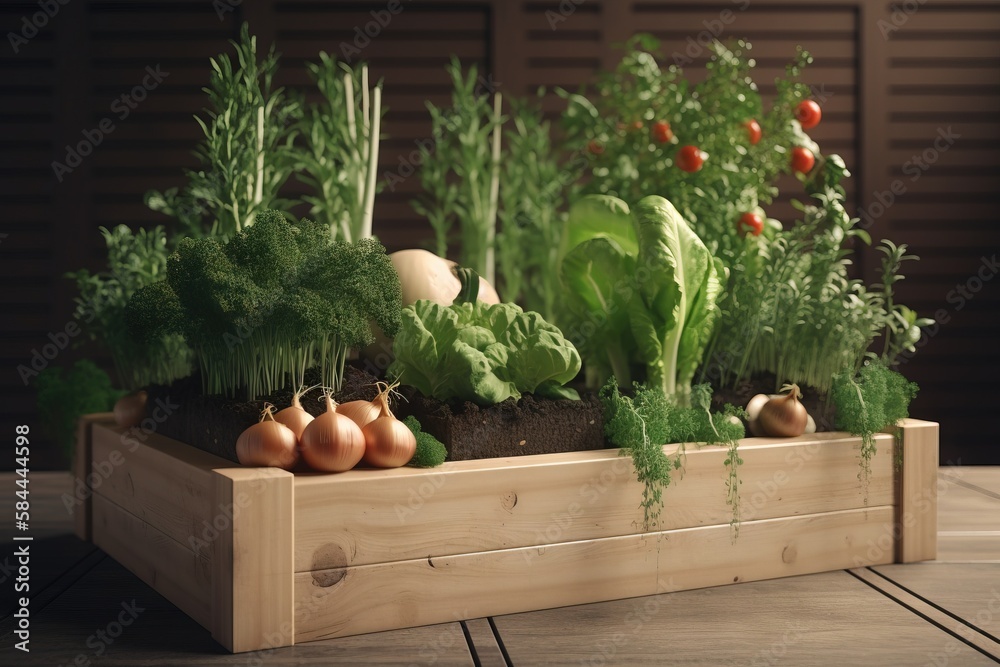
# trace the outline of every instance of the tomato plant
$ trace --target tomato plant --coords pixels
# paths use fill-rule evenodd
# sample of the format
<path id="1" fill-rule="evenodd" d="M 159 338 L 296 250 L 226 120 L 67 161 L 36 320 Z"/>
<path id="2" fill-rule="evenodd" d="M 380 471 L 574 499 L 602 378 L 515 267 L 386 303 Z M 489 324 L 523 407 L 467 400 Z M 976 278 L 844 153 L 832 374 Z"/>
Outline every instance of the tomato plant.
<path id="1" fill-rule="evenodd" d="M 569 202 L 585 194 L 606 194 L 619 197 L 631 206 L 652 192 L 669 199 L 709 248 L 729 266 L 746 247 L 736 224 L 743 212 L 756 210 L 772 202 L 777 193 L 776 181 L 781 174 L 791 174 L 790 147 L 804 146 L 819 156 L 819 149 L 794 119 L 796 104 L 810 96 L 810 88 L 799 80 L 802 70 L 812 61 L 808 53 L 799 49 L 776 84 L 774 100 L 766 108 L 752 76 L 755 65 L 745 41 L 735 41 L 730 47 L 714 42 L 705 80 L 695 83 L 663 53 L 657 40 L 649 35 L 637 35 L 629 41 L 620 62 L 613 71 L 600 74 L 593 85 L 579 92 L 556 89 L 567 105 L 561 117 L 565 154 L 582 153 L 588 159 L 574 162 L 579 178 L 570 185 Z M 661 143 L 657 123 L 666 123 L 673 136 Z M 600 155 L 588 150 L 588 142 L 599 137 L 604 150 Z M 697 148 L 688 149 L 698 160 L 688 160 L 679 150 L 685 143 Z M 635 119 L 643 120 L 642 130 L 635 130 Z M 712 156 L 706 162 L 701 152 Z"/>
<path id="2" fill-rule="evenodd" d="M 764 222 L 760 215 L 752 212 L 746 212 L 741 215 L 738 225 L 738 231 L 742 234 L 751 234 L 758 237 L 762 232 L 764 227 Z"/>
<path id="3" fill-rule="evenodd" d="M 659 143 L 667 143 L 672 139 L 673 135 L 669 122 L 660 120 L 653 124 L 652 131 L 652 135 L 654 140 Z"/>
<path id="4" fill-rule="evenodd" d="M 812 169 L 815 163 L 815 158 L 813 153 L 809 149 L 799 146 L 795 146 L 791 153 L 791 164 L 793 171 L 804 174 L 808 174 Z"/>
<path id="5" fill-rule="evenodd" d="M 707 153 L 703 151 L 698 147 L 693 145 L 684 145 L 678 152 L 676 158 L 676 165 L 683 171 L 691 173 L 697 172 L 701 170 L 705 161 L 708 157 Z"/>
<path id="6" fill-rule="evenodd" d="M 814 100 L 804 100 L 797 105 L 795 112 L 795 116 L 802 128 L 807 130 L 816 127 L 820 122 L 822 115 L 820 106 Z"/>

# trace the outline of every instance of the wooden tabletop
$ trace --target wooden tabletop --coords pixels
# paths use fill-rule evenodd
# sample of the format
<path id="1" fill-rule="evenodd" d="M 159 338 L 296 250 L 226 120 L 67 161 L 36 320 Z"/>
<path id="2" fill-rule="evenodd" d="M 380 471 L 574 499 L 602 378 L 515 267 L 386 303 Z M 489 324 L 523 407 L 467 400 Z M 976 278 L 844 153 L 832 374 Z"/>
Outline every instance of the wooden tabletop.
<path id="1" fill-rule="evenodd" d="M 59 497 L 71 489 L 69 473 L 34 473 L 30 479 L 30 654 L 15 650 L 17 619 L 13 617 L 17 568 L 13 527 L 15 479 L 12 473 L 0 473 L 5 518 L 0 533 L 4 546 L 0 565 L 2 665 L 179 665 L 407 665 L 573 665 L 602 667 L 641 664 L 764 666 L 876 665 L 967 666 L 1000 664 L 1000 468 L 951 467 L 939 471 L 939 559 L 933 562 L 857 569 L 490 618 L 302 644 L 293 647 L 246 654 L 227 655 L 208 632 L 102 552 L 72 535 L 71 517 Z"/>

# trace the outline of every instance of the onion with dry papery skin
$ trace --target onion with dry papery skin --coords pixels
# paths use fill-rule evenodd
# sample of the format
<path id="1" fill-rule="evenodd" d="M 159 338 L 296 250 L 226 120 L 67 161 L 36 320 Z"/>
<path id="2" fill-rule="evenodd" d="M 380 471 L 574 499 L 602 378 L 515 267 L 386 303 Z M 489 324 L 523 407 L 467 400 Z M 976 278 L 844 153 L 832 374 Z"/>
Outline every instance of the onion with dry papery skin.
<path id="1" fill-rule="evenodd" d="M 373 402 L 379 406 L 380 416 L 368 424 L 362 429 L 365 439 L 365 461 L 373 466 L 386 468 L 406 465 L 414 456 L 416 449 L 416 438 L 410 429 L 393 415 L 388 404 L 388 395 L 396 385 L 386 385 Z"/>
<path id="2" fill-rule="evenodd" d="M 241 464 L 249 466 L 267 466 L 291 469 L 298 460 L 297 439 L 293 431 L 285 425 L 273 420 L 273 405 L 267 404 L 259 422 L 244 430 L 239 437 L 236 444 L 237 458 Z"/>
<path id="3" fill-rule="evenodd" d="M 357 400 L 337 405 L 337 412 L 348 417 L 358 425 L 362 429 L 369 423 L 378 418 L 381 412 L 381 406 L 371 401 Z"/>
<path id="4" fill-rule="evenodd" d="M 281 410 L 274 416 L 274 420 L 285 425 L 292 430 L 296 437 L 297 441 L 301 439 L 302 434 L 305 429 L 315 418 L 301 407 L 300 397 L 306 390 L 301 388 L 293 394 L 292 398 L 291 405 Z"/>
<path id="5" fill-rule="evenodd" d="M 122 428 L 131 428 L 140 424 L 146 416 L 147 393 L 144 389 L 122 397 L 115 404 L 113 408 L 113 413 L 116 424 Z"/>
<path id="6" fill-rule="evenodd" d="M 338 413 L 328 390 L 325 395 L 327 411 L 315 418 L 304 430 L 301 439 L 301 452 L 306 463 L 315 470 L 330 472 L 341 472 L 353 468 L 361 459 L 365 452 L 365 439 L 358 425 L 348 417 Z"/>
<path id="7" fill-rule="evenodd" d="M 792 384 L 782 388 L 787 389 L 788 393 L 779 397 L 769 399 L 760 409 L 757 419 L 757 423 L 766 434 L 777 437 L 792 437 L 804 434 L 808 421 L 808 415 L 806 410 L 799 400 L 801 394 L 798 385 Z"/>

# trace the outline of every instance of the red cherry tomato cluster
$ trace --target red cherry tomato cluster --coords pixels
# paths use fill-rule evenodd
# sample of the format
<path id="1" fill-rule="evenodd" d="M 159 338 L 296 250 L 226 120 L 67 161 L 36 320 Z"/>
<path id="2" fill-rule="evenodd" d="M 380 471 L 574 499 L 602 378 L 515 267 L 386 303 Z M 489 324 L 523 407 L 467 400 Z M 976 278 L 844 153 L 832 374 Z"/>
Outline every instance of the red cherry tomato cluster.
<path id="1" fill-rule="evenodd" d="M 740 218 L 738 224 L 738 229 L 740 233 L 758 236 L 762 233 L 764 226 L 764 221 L 758 214 L 751 212 L 745 212 Z"/>

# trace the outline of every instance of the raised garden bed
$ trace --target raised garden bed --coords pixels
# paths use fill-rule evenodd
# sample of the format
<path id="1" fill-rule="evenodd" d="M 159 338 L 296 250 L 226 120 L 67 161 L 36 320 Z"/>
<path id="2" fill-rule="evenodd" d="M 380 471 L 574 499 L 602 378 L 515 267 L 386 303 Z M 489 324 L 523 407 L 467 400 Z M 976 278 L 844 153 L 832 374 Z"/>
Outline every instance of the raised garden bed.
<path id="1" fill-rule="evenodd" d="M 99 546 L 209 630 L 228 651 L 239 652 L 362 633 L 861 566 L 935 558 L 938 424 L 914 420 L 903 423 L 901 453 L 890 435 L 881 435 L 866 489 L 858 479 L 859 438 L 833 432 L 785 439 L 754 438 L 741 441 L 743 524 L 734 542 L 725 497 L 724 447 L 689 448 L 682 477 L 666 491 L 660 523 L 651 533 L 642 531 L 641 489 L 629 460 L 611 449 L 444 463 L 439 469 L 354 470 L 334 475 L 292 473 L 272 468 L 248 468 L 154 433 L 123 434 L 105 414 L 83 420 L 77 450 L 77 535 Z"/>

